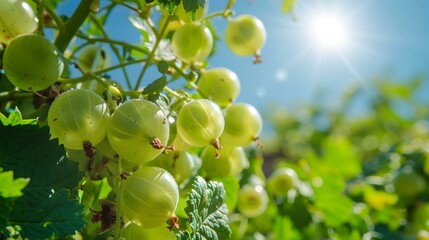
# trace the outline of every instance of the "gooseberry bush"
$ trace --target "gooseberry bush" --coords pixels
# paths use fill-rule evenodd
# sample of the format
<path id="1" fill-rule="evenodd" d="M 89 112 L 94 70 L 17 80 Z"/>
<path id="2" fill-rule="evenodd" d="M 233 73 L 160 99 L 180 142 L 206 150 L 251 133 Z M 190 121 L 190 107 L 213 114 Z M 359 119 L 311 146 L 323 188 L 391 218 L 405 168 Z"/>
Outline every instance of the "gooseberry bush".
<path id="1" fill-rule="evenodd" d="M 253 105 L 237 101 L 241 86 L 247 82 L 227 66 L 212 66 L 210 60 L 219 42 L 223 41 L 235 56 L 259 63 L 263 60 L 262 51 L 267 36 L 262 22 L 253 16 L 234 14 L 234 0 L 225 1 L 224 10 L 210 13 L 208 5 L 218 3 L 201 0 L 85 0 L 79 1 L 39 0 L 0 0 L 0 239 L 268 239 L 272 240 L 321 239 L 412 239 L 429 240 L 429 109 L 414 96 L 424 82 L 420 77 L 400 84 L 391 79 L 374 81 L 373 95 L 367 103 L 368 112 L 357 117 L 349 113 L 356 96 L 369 94 L 356 87 L 344 94 L 337 109 L 328 109 L 319 97 L 316 104 L 302 106 L 296 111 L 268 109 L 274 133 L 272 139 L 259 140 L 262 129 L 262 117 Z M 140 39 L 119 40 L 112 36 L 108 23 L 126 17 L 130 27 L 139 33 Z M 281 8 L 284 13 L 292 12 L 295 0 L 284 0 Z M 64 15 L 57 14 L 61 4 L 77 5 Z M 226 24 L 225 32 L 218 31 L 212 21 L 215 17 Z M 118 10 L 127 10 L 130 16 L 116 15 Z M 398 111 L 398 106 L 406 106 L 409 111 Z"/>
<path id="2" fill-rule="evenodd" d="M 226 2 L 225 8 L 218 12 L 208 12 L 208 2 L 203 0 L 146 0 L 110 1 L 84 0 L 77 2 L 68 15 L 59 15 L 57 9 L 60 5 L 73 1 L 39 0 L 0 0 L 0 121 L 0 239 L 228 239 L 232 237 L 230 216 L 240 216 L 243 220 L 261 215 L 266 210 L 269 199 L 264 180 L 248 171 L 253 158 L 259 157 L 262 146 L 258 139 L 262 129 L 262 119 L 259 112 L 250 104 L 236 102 L 242 82 L 229 66 L 215 67 L 210 66 L 210 56 L 215 53 L 215 45 L 223 40 L 237 57 L 255 56 L 255 63 L 261 63 L 261 50 L 267 37 L 263 23 L 252 15 L 237 16 L 233 9 L 235 1 Z M 129 24 L 141 34 L 135 42 L 117 40 L 109 35 L 107 22 L 118 17 L 115 13 L 118 9 L 129 11 Z M 221 18 L 228 25 L 225 33 L 216 30 L 212 23 L 212 18 Z"/>

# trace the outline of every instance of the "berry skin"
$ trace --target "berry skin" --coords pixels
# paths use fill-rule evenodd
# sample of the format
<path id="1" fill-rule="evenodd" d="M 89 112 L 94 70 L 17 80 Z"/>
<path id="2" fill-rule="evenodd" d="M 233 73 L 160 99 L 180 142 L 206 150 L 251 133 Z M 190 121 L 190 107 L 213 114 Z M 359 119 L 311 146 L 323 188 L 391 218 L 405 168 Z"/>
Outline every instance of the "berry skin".
<path id="1" fill-rule="evenodd" d="M 262 22 L 257 18 L 253 16 L 249 15 L 241 15 L 230 21 L 226 29 L 225 36 L 225 40 L 230 50 L 237 55 L 242 56 L 257 55 L 265 43 L 266 39 L 266 31 L 264 26 Z"/>
<path id="2" fill-rule="evenodd" d="M 207 99 L 199 99 L 188 103 L 181 108 L 178 114 L 177 123 L 177 130 L 182 139 L 186 141 L 189 144 L 196 147 L 202 147 L 211 144 L 216 145 L 218 137 L 220 136 L 224 128 L 224 118 L 218 105 Z"/>
<path id="3" fill-rule="evenodd" d="M 169 124 L 165 115 L 161 109 L 155 104 L 149 101 L 140 99 L 132 99 L 119 106 L 114 112 L 111 117 L 107 131 L 107 136 L 112 147 L 119 155 L 119 156 L 137 164 L 142 164 L 153 159 L 164 151 L 165 144 L 167 144 L 169 137 Z"/>
<path id="4" fill-rule="evenodd" d="M 3 67 L 6 75 L 12 84 L 23 90 L 38 91 L 45 89 L 54 83 L 62 73 L 64 68 L 64 64 L 61 58 L 61 54 L 49 40 L 40 35 L 31 34 L 29 35 L 22 35 L 14 38 L 6 48 L 3 57 Z"/>
<path id="5" fill-rule="evenodd" d="M 219 68 L 214 68 L 207 71 L 202 74 L 198 82 L 198 91 L 202 97 L 206 98 L 211 100 L 217 104 L 221 107 L 226 107 L 230 105 L 238 96 L 240 91 L 240 82 L 236 74 L 232 71 L 226 68 L 221 67 Z"/>
<path id="6" fill-rule="evenodd" d="M 213 45 L 213 37 L 209 29 L 203 25 L 199 23 L 187 23 L 177 29 L 173 36 L 172 41 L 172 47 L 173 51 L 178 58 L 184 62 L 192 64 L 196 62 L 201 62 L 205 60 L 211 52 Z"/>
<path id="7" fill-rule="evenodd" d="M 254 185 L 248 184 L 244 186 L 239 190 L 237 206 L 240 213 L 244 216 L 250 218 L 256 217 L 262 214 L 266 210 L 268 203 L 268 196 L 264 188 L 260 185 Z"/>
<path id="8" fill-rule="evenodd" d="M 98 95 L 92 91 L 80 89 L 65 91 L 55 99 L 50 108 L 48 114 L 48 123 L 52 136 L 58 138 L 60 143 L 64 144 L 65 148 L 73 150 L 82 150 L 84 143 L 90 143 L 91 147 L 98 144 L 106 137 L 106 129 L 110 116 L 108 107 L 104 100 Z"/>
<path id="9" fill-rule="evenodd" d="M 120 197 L 120 204 L 124 217 L 140 227 L 147 228 L 161 227 L 166 221 L 172 217 L 176 209 L 178 203 L 179 191 L 178 186 L 172 175 L 162 168 L 156 167 L 142 167 L 127 179 L 122 182 Z"/>

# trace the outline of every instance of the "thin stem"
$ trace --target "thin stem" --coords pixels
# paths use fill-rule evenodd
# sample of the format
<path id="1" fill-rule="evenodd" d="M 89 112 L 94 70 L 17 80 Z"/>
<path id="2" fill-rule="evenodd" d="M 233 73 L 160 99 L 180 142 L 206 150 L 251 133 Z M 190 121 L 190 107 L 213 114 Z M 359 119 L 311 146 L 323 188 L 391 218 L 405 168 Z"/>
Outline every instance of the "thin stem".
<path id="1" fill-rule="evenodd" d="M 98 42 L 109 43 L 119 45 L 126 48 L 136 50 L 143 53 L 148 54 L 150 53 L 145 49 L 131 44 L 130 44 L 126 42 L 114 40 L 109 38 L 93 38 L 80 33 L 77 33 L 76 36 L 87 41 L 91 43 Z"/>
<path id="2" fill-rule="evenodd" d="M 214 12 L 205 16 L 205 17 L 200 20 L 202 22 L 210 19 L 216 17 L 220 16 L 225 17 L 226 17 L 226 13 L 228 13 L 231 11 L 225 10 L 222 11 Z"/>
<path id="3" fill-rule="evenodd" d="M 122 222 L 120 204 L 119 198 L 121 183 L 120 185 L 121 177 L 119 176 L 115 176 L 114 187 L 115 187 L 114 192 L 115 190 L 116 208 L 116 218 L 114 235 L 114 239 L 120 239 L 121 231 L 121 220 Z M 120 175 L 122 171 L 121 162 L 121 158 L 118 158 L 117 165 L 117 171 Z"/>
<path id="4" fill-rule="evenodd" d="M 175 91 L 171 89 L 166 86 L 166 87 L 163 88 L 163 90 L 172 95 L 178 98 L 182 98 L 183 96 Z"/>
<path id="5" fill-rule="evenodd" d="M 142 12 L 141 10 L 125 3 L 123 1 L 113 0 L 111 1 L 115 3 L 123 6 L 130 9 L 131 10 L 139 14 L 139 16 Z"/>
<path id="6" fill-rule="evenodd" d="M 45 9 L 52 18 L 55 23 L 56 24 L 58 29 L 60 32 L 64 32 L 66 31 L 66 27 L 62 19 L 57 15 L 55 11 L 50 8 L 49 5 L 45 5 Z"/>
<path id="7" fill-rule="evenodd" d="M 7 91 L 5 92 L 0 92 L 0 100 L 8 100 L 19 99 L 33 97 L 33 93 L 29 92 L 13 91 Z"/>
<path id="8" fill-rule="evenodd" d="M 122 93 L 124 93 L 124 91 L 116 81 L 104 78 L 94 73 L 88 72 L 89 73 L 84 73 L 84 75 L 78 78 L 70 79 L 64 79 L 60 78 L 59 77 L 58 82 L 65 83 L 75 83 L 93 80 L 93 79 L 105 86 L 107 88 L 112 85 L 116 85 L 121 92 Z"/>
<path id="9" fill-rule="evenodd" d="M 74 36 L 87 17 L 91 11 L 91 6 L 94 0 L 82 0 L 74 12 L 71 17 L 65 24 L 65 28 L 61 32 L 60 30 L 59 34 L 55 40 L 55 46 L 60 50 L 58 51 L 64 52 Z"/>
<path id="10" fill-rule="evenodd" d="M 105 73 L 111 71 L 115 69 L 122 68 L 126 66 L 140 63 L 145 62 L 148 60 L 146 59 L 140 59 L 138 60 L 134 60 L 123 63 L 107 68 L 99 70 L 94 72 L 94 74 L 100 74 Z"/>
<path id="11" fill-rule="evenodd" d="M 161 30 L 161 31 L 157 36 L 157 38 L 152 50 L 148 57 L 148 59 L 142 70 L 143 71 L 141 71 L 134 89 L 137 90 L 140 85 L 144 75 L 150 64 L 155 54 L 157 48 L 162 39 L 162 37 L 164 34 L 170 21 L 172 15 L 168 15 L 167 19 Z"/>
<path id="12" fill-rule="evenodd" d="M 169 66 L 171 67 L 183 77 L 188 81 L 193 80 L 193 79 L 195 76 L 195 74 L 191 71 L 190 73 L 186 73 L 180 68 L 176 65 L 174 61 L 170 61 L 169 63 L 168 61 Z M 170 81 L 171 83 L 173 80 L 177 80 L 177 78 Z"/>
<path id="13" fill-rule="evenodd" d="M 229 0 L 227 5 L 225 9 L 226 10 L 231 9 L 235 3 L 237 1 L 235 0 Z"/>
<path id="14" fill-rule="evenodd" d="M 96 71 L 91 74 L 99 75 L 119 68 L 122 68 L 129 65 L 141 63 L 146 61 L 146 59 L 139 59 L 141 60 L 136 60 L 130 61 L 107 68 Z M 83 76 L 76 78 L 59 78 L 59 81 L 62 83 L 72 83 L 81 82 L 89 80 L 91 80 L 87 77 L 90 75 L 84 74 Z"/>
<path id="15" fill-rule="evenodd" d="M 44 35 L 44 30 L 43 32 L 44 26 L 44 15 L 45 3 L 46 2 L 38 0 L 40 1 L 37 1 L 37 16 L 39 20 L 38 25 L 38 32 L 42 35 Z"/>
<path id="16" fill-rule="evenodd" d="M 150 10 L 152 7 L 151 5 L 143 3 L 143 5 L 140 5 L 139 2 L 136 3 L 138 7 L 137 8 L 130 5 L 119 0 L 112 0 L 112 2 L 123 6 L 135 12 L 140 16 L 147 20 L 149 20 L 151 19 L 147 17 L 150 15 Z M 152 27 L 153 27 L 153 23 L 148 24 Z M 154 30 L 153 28 L 152 30 Z M 143 9 L 145 10 L 142 10 Z"/>
<path id="17" fill-rule="evenodd" d="M 103 25 L 101 25 L 97 18 L 92 14 L 90 14 L 90 19 L 94 22 L 97 27 L 102 33 L 104 37 L 108 39 L 109 38 L 105 30 L 104 29 Z M 118 50 L 114 44 L 110 42 L 108 42 L 112 50 L 118 59 L 121 65 L 124 61 Z M 128 88 L 131 88 L 131 82 L 129 78 L 128 73 L 126 70 L 126 68 L 122 68 L 122 71 L 124 75 L 127 85 Z"/>

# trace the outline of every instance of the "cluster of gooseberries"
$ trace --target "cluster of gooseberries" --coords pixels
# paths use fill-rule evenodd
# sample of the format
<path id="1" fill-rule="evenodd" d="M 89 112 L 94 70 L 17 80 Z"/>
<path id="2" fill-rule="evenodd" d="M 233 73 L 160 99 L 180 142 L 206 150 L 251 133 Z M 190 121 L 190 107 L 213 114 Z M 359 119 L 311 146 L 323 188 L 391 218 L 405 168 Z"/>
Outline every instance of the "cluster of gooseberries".
<path id="1" fill-rule="evenodd" d="M 203 21 L 191 21 L 186 14 L 181 13 L 183 6 L 179 5 L 175 18 L 184 20 L 170 21 L 168 28 L 172 29 L 171 47 L 174 54 L 181 63 L 183 71 L 192 71 L 196 77 L 190 85 L 194 90 L 194 95 L 166 92 L 167 97 L 179 103 L 170 108 L 161 107 L 138 90 L 129 95 L 120 87 L 109 80 L 89 79 L 74 83 L 60 81 L 67 76 L 64 70 L 68 67 L 64 56 L 47 37 L 35 33 L 38 21 L 31 7 L 23 1 L 7 1 L 0 1 L 0 42 L 5 45 L 2 60 L 2 67 L 7 78 L 17 88 L 40 95 L 43 90 L 49 89 L 58 92 L 48 110 L 47 121 L 52 137 L 57 139 L 64 146 L 70 159 L 80 162 L 80 166 L 88 172 L 89 180 L 107 177 L 117 194 L 112 200 L 114 206 L 120 208 L 121 220 L 128 224 L 123 231 L 124 238 L 141 234 L 161 234 L 167 238 L 175 237 L 165 227 L 167 221 L 174 221 L 180 190 L 196 175 L 203 175 L 209 179 L 218 179 L 231 176 L 238 177 L 249 164 L 243 147 L 258 141 L 262 126 L 262 119 L 256 108 L 248 103 L 235 103 L 240 91 L 239 77 L 230 69 L 223 67 L 203 69 L 203 63 L 212 51 L 214 43 L 212 33 Z M 260 20 L 252 16 L 244 15 L 229 20 L 225 37 L 228 47 L 239 56 L 256 55 L 256 62 L 260 62 L 260 50 L 265 42 L 265 30 Z M 99 46 L 91 45 L 81 50 L 79 55 L 70 59 L 85 76 L 93 76 L 98 71 L 110 67 L 111 62 L 108 52 Z M 242 186 L 239 198 L 239 210 L 247 217 L 257 216 L 265 209 L 267 202 L 265 190 L 261 185 L 253 186 Z M 196 18 L 204 18 L 206 8 L 199 11 Z M 256 193 L 259 199 L 256 205 L 252 198 Z M 20 19 L 8 15 L 18 12 Z"/>

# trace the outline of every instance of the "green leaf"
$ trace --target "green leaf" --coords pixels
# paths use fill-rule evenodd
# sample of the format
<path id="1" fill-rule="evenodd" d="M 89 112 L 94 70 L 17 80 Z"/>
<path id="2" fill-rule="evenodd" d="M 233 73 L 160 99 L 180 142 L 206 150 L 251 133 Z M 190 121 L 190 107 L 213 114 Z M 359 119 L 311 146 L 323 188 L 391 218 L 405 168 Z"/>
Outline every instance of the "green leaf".
<path id="1" fill-rule="evenodd" d="M 177 6 L 180 4 L 181 0 L 158 0 L 158 3 L 164 7 L 170 14 L 172 14 Z"/>
<path id="2" fill-rule="evenodd" d="M 282 13 L 283 13 L 287 14 L 292 12 L 295 5 L 297 1 L 298 0 L 283 0 L 281 8 Z"/>
<path id="3" fill-rule="evenodd" d="M 150 84 L 144 88 L 143 93 L 144 94 L 155 94 L 161 92 L 163 89 L 167 84 L 168 83 L 167 80 L 166 76 L 163 76 L 155 80 Z"/>
<path id="4" fill-rule="evenodd" d="M 106 199 L 108 195 L 111 191 L 112 189 L 107 180 L 107 178 L 102 179 L 104 180 L 91 180 L 87 179 L 85 182 L 83 192 L 81 199 L 81 203 L 84 204 L 85 212 L 87 213 L 91 212 L 89 208 L 94 209 L 101 210 L 100 207 L 99 200 L 104 199 Z"/>
<path id="5" fill-rule="evenodd" d="M 180 196 L 179 199 L 178 204 L 176 210 L 176 215 L 182 218 L 187 218 L 187 215 L 185 211 L 187 201 L 189 200 L 189 196 L 184 197 Z"/>
<path id="6" fill-rule="evenodd" d="M 337 138 L 331 137 L 326 140 L 323 145 L 324 157 L 323 157 L 328 164 L 331 169 L 336 169 L 342 175 L 349 178 L 355 176 L 360 173 L 361 169 L 360 159 L 358 154 L 357 154 L 349 140 L 345 138 Z"/>
<path id="7" fill-rule="evenodd" d="M 31 178 L 30 182 L 27 188 L 42 187 L 53 188 L 54 190 L 61 189 L 74 189 L 85 173 L 78 171 L 78 164 L 67 159 L 63 145 L 59 145 L 57 139 L 50 140 L 49 127 L 44 127 L 40 128 L 34 125 L 21 125 L 19 126 L 0 126 L 0 135 L 9 137 L 0 139 L 0 166 L 6 171 L 13 170 L 15 177 Z"/>
<path id="8" fill-rule="evenodd" d="M 331 137 L 322 142 L 322 155 L 323 156 L 319 157 L 314 154 L 310 153 L 309 160 L 309 164 L 311 165 L 312 169 L 316 170 L 323 175 L 331 174 L 345 178 L 350 178 L 355 176 L 361 172 L 360 155 L 356 152 L 354 148 L 348 139 L 344 138 L 336 137 Z"/>
<path id="9" fill-rule="evenodd" d="M 195 12 L 199 8 L 203 8 L 205 4 L 205 0 L 183 0 L 183 5 L 186 12 Z M 195 18 L 194 16 L 194 18 L 193 21 Z"/>
<path id="10" fill-rule="evenodd" d="M 345 187 L 345 183 L 342 179 L 334 178 L 328 176 L 323 179 L 323 185 L 319 188 L 315 188 L 314 200 L 316 207 L 320 209 L 322 213 L 324 222 L 328 227 L 337 227 L 351 220 L 353 216 L 352 208 L 354 203 L 347 197 L 343 195 Z"/>
<path id="11" fill-rule="evenodd" d="M 0 233 L 1 233 L 4 227 L 9 225 L 8 221 L 11 210 L 12 211 L 14 203 L 16 199 L 17 198 L 4 198 L 0 196 Z"/>
<path id="12" fill-rule="evenodd" d="M 281 216 L 276 216 L 275 219 L 274 229 L 275 239 L 290 240 L 296 240 L 303 239 L 299 231 L 294 227 L 293 222 L 289 218 Z"/>
<path id="13" fill-rule="evenodd" d="M 189 199 L 187 202 L 187 206 L 185 210 L 188 215 L 192 232 L 185 231 L 177 233 L 178 239 L 204 239 L 219 240 L 228 239 L 231 233 L 231 231 L 228 225 L 228 209 L 225 203 L 225 191 L 222 183 L 211 181 L 207 184 L 204 179 L 198 176 L 194 181 L 192 190 L 189 194 Z"/>
<path id="14" fill-rule="evenodd" d="M 169 66 L 167 62 L 165 61 L 160 61 L 159 63 L 158 61 L 157 67 L 159 72 L 163 74 L 165 74 L 168 70 Z"/>
<path id="15" fill-rule="evenodd" d="M 70 191 L 75 188 L 85 173 L 78 171 L 78 164 L 67 159 L 65 151 L 63 146 L 58 144 L 58 139 L 50 140 L 49 128 L 45 127 L 40 128 L 34 125 L 19 125 L 17 126 L 0 126 L 0 136 L 8 136 L 8 138 L 0 138 L 0 166 L 6 171 L 13 171 L 16 178 L 30 178 L 28 186 L 21 191 L 25 194 L 16 200 L 14 206 L 8 217 L 8 224 L 12 226 L 18 225 L 22 227 L 21 235 L 35 239 L 42 239 L 49 238 L 53 236 L 64 237 L 68 235 L 74 234 L 76 230 L 80 230 L 85 224 L 83 210 L 83 206 L 79 205 L 78 201 L 70 198 Z M 4 229 L 7 225 L 0 225 L 0 229 Z"/>
<path id="16" fill-rule="evenodd" d="M 9 171 L 5 172 L 0 172 L 0 196 L 1 196 L 5 198 L 16 197 L 22 196 L 22 194 L 21 190 L 26 187 L 30 179 L 26 178 L 20 178 L 14 179 L 13 176 L 13 171 Z"/>
<path id="17" fill-rule="evenodd" d="M 11 225 L 18 225 L 22 227 L 21 236 L 30 237 L 35 239 L 48 238 L 54 236 L 65 237 L 74 234 L 76 230 L 81 230 L 85 223 L 82 204 L 80 206 L 78 200 L 69 200 L 70 191 L 64 189 L 56 192 L 47 192 L 47 188 L 42 190 L 33 189 L 33 191 L 25 192 L 24 196 L 16 200 L 15 206 L 10 215 L 10 221 Z M 45 197 L 47 193 L 49 197 Z"/>
<path id="18" fill-rule="evenodd" d="M 12 125 L 10 126 L 23 125 L 29 125 L 29 124 L 33 125 L 37 124 L 37 119 L 27 119 L 23 120 L 22 117 L 21 113 L 18 108 L 14 108 L 16 109 L 10 113 L 8 117 L 4 116 L 1 112 L 0 115 L 0 123 L 1 121 L 2 125 L 7 126 Z"/>
<path id="19" fill-rule="evenodd" d="M 226 205 L 229 207 L 227 208 L 232 210 L 235 209 L 237 202 L 239 188 L 240 188 L 238 179 L 235 177 L 230 176 L 232 177 L 228 177 L 220 179 L 218 180 L 222 181 L 222 183 L 224 187 L 226 194 Z"/>

